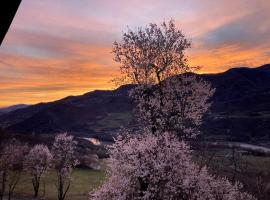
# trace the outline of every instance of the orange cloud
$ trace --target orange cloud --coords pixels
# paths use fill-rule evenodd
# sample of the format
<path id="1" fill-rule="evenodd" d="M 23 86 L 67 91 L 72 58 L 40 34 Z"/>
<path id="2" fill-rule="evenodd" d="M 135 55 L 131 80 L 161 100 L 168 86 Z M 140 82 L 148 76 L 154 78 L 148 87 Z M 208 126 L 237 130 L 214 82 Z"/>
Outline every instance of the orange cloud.
<path id="1" fill-rule="evenodd" d="M 97 89 L 111 89 L 115 86 L 110 81 L 117 73 L 116 66 L 112 61 L 112 56 L 109 48 L 98 46 L 97 47 L 76 43 L 68 42 L 63 44 L 63 48 L 68 49 L 68 53 L 64 56 L 47 58 L 37 57 L 31 57 L 23 55 L 3 53 L 0 54 L 0 83 L 0 107 L 20 103 L 24 103 L 31 104 L 40 102 L 56 100 L 63 97 L 71 95 L 77 95 Z"/>
<path id="2" fill-rule="evenodd" d="M 224 45 L 214 49 L 203 49 L 196 51 L 189 52 L 190 62 L 192 66 L 202 66 L 200 73 L 216 73 L 225 71 L 229 69 L 233 66 L 238 67 L 240 66 L 257 67 L 266 63 L 270 63 L 270 56 L 266 53 L 269 49 L 266 47 L 261 47 L 251 48 L 245 49 L 240 46 L 236 45 Z"/>
<path id="3" fill-rule="evenodd" d="M 270 36 L 269 19 L 270 1 L 266 0 L 251 1 L 241 0 L 236 1 L 230 0 L 203 0 L 199 1 L 195 0 L 186 1 L 182 0 L 167 0 L 132 1 L 118 0 L 111 2 L 106 0 L 92 1 L 55 1 L 51 0 L 43 1 L 30 0 L 22 2 L 11 28 L 0 49 L 0 107 L 20 103 L 26 103 L 30 104 L 58 99 L 70 95 L 76 95 L 97 89 L 110 89 L 115 86 L 109 81 L 118 75 L 118 65 L 112 61 L 111 46 L 114 40 L 119 40 L 122 30 L 126 30 L 127 24 L 131 27 L 142 26 L 151 22 L 159 23 L 164 20 L 172 18 L 176 20 L 177 26 L 183 30 L 187 37 L 193 39 L 193 48 L 187 52 L 191 65 L 203 66 L 200 72 L 212 73 L 224 71 L 234 66 L 248 66 L 253 67 L 270 62 Z"/>

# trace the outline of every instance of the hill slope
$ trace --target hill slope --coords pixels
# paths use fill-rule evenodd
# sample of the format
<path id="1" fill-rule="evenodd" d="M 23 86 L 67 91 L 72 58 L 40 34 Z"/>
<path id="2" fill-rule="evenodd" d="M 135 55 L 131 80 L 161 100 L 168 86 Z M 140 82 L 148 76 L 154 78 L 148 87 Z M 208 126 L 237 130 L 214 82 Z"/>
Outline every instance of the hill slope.
<path id="1" fill-rule="evenodd" d="M 255 68 L 237 68 L 231 69 L 223 73 L 210 75 L 201 75 L 207 80 L 217 89 L 213 99 L 213 105 L 211 109 L 211 115 L 208 115 L 203 128 L 208 133 L 214 135 L 223 135 L 230 139 L 242 140 L 246 141 L 255 138 L 263 137 L 268 140 L 270 137 L 270 64 Z"/>
<path id="2" fill-rule="evenodd" d="M 10 131 L 24 134 L 39 133 L 44 133 L 46 134 L 66 131 L 76 135 L 81 135 L 94 136 L 102 134 L 105 137 L 121 125 L 127 123 L 131 118 L 132 103 L 128 98 L 127 92 L 131 86 L 127 85 L 112 91 L 101 91 L 99 90 L 87 93 L 80 96 L 71 96 L 54 102 L 46 103 L 42 103 L 30 106 L 26 108 L 0 115 L 0 126 Z"/>
<path id="3" fill-rule="evenodd" d="M 0 126 L 8 130 L 25 134 L 34 133 L 52 133 L 66 131 L 70 132 L 75 135 L 93 136 L 103 139 L 111 138 L 111 134 L 122 125 L 133 124 L 132 110 L 133 106 L 128 96 L 128 90 L 134 86 L 130 85 L 125 85 L 115 90 L 109 91 L 93 91 L 80 96 L 71 96 L 54 102 L 46 103 L 41 103 L 0 115 Z M 198 75 L 212 84 L 216 88 L 216 92 L 213 98 L 213 105 L 210 112 L 205 118 L 206 120 L 202 128 L 207 133 L 213 135 L 221 135 L 227 139 L 248 140 L 261 137 L 268 138 L 270 134 L 270 104 L 270 65 L 264 65 L 257 68 L 235 68 L 219 74 L 208 74 Z"/>
<path id="4" fill-rule="evenodd" d="M 10 106 L 8 107 L 0 108 L 0 114 L 8 113 L 9 112 L 24 108 L 28 107 L 30 105 L 22 104 L 18 104 L 16 105 Z"/>

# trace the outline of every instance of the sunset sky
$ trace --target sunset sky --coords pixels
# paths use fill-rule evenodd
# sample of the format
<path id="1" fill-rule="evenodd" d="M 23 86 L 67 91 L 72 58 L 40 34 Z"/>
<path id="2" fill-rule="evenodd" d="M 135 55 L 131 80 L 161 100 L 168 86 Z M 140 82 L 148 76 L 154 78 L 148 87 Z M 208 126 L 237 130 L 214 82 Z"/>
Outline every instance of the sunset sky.
<path id="1" fill-rule="evenodd" d="M 127 25 L 131 28 L 144 26 L 150 22 L 160 23 L 164 20 L 175 19 L 176 24 L 193 43 L 192 49 L 188 51 L 189 60 L 191 65 L 199 65 L 203 67 L 201 72 L 214 73 L 224 71 L 231 67 L 248 66 L 253 67 L 270 62 L 270 0 L 135 0 L 23 0 L 12 24 L 0 49 L 0 107 L 21 103 L 31 104 L 55 100 L 70 95 L 76 95 L 97 89 L 110 89 L 114 87 L 110 81 L 118 72 L 118 65 L 112 61 L 111 49 L 113 41 L 119 40 L 123 31 L 127 30 Z"/>

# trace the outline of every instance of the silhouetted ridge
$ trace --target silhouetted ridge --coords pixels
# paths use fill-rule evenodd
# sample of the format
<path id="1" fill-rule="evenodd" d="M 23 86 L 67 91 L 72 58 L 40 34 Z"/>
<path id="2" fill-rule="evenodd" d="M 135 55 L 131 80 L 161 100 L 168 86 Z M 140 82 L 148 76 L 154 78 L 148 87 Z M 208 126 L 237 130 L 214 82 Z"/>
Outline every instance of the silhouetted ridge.
<path id="1" fill-rule="evenodd" d="M 29 134 L 34 133 L 44 133 L 49 134 L 63 131 L 67 131 L 75 135 L 93 136 L 104 139 L 109 139 L 121 125 L 136 126 L 132 113 L 133 105 L 131 100 L 128 96 L 128 92 L 135 86 L 130 84 L 121 86 L 114 90 L 97 90 L 77 96 L 70 96 L 54 102 L 36 104 L 31 106 L 0 115 L 0 126 L 8 130 L 20 133 Z M 210 82 L 217 91 L 213 97 L 213 103 L 209 114 L 205 116 L 206 121 L 202 128 L 205 133 L 213 135 L 221 135 L 227 139 L 248 140 L 261 137 L 266 138 L 270 137 L 270 63 L 257 68 L 247 68 L 243 67 L 231 69 L 225 72 L 216 74 L 208 74 L 196 75 Z"/>

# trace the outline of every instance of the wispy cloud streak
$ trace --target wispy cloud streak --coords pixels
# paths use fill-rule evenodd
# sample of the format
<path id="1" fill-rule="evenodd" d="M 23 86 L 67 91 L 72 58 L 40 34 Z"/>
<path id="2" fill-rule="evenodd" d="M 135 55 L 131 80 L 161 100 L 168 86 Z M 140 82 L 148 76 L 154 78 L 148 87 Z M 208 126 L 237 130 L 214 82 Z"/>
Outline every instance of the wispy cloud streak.
<path id="1" fill-rule="evenodd" d="M 69 95 L 81 94 L 96 89 L 109 89 L 113 87 L 110 79 L 118 73 L 117 64 L 112 61 L 111 46 L 114 40 L 118 40 L 127 26 L 132 27 L 143 26 L 151 22 L 159 23 L 164 20 L 175 19 L 177 24 L 193 42 L 193 47 L 188 53 L 191 64 L 203 66 L 202 72 L 220 72 L 236 66 L 256 66 L 270 62 L 270 0 L 259 0 L 255 1 L 245 0 L 234 1 L 230 0 L 204 0 L 198 1 L 170 0 L 166 1 L 160 0 L 118 0 L 114 1 L 104 0 L 95 1 L 91 0 L 83 1 L 67 0 L 63 1 L 57 0 L 38 1 L 34 0 L 24 0 L 21 5 L 9 32 L 0 50 L 0 107 L 18 103 L 36 103 L 42 101 L 51 101 Z"/>

